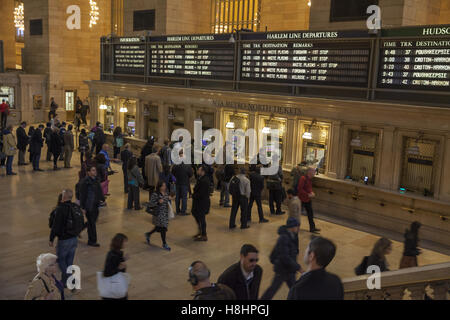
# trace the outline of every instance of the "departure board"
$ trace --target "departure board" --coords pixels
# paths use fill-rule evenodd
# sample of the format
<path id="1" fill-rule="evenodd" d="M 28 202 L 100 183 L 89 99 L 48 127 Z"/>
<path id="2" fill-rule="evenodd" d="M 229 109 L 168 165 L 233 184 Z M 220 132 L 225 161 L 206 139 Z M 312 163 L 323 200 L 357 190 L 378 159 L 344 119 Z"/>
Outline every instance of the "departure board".
<path id="1" fill-rule="evenodd" d="M 382 39 L 380 47 L 380 63 L 378 71 L 378 87 L 383 88 L 423 90 L 437 90 L 450 91 L 450 26 L 440 26 L 438 27 L 426 27 L 395 30 L 386 31 L 383 36 L 403 36 L 400 38 Z"/>
<path id="2" fill-rule="evenodd" d="M 146 48 L 145 44 L 140 42 L 146 41 L 139 38 L 118 38 L 119 43 L 114 45 L 114 67 L 115 73 L 120 74 L 127 74 L 144 75 L 145 65 L 145 53 Z"/>
<path id="3" fill-rule="evenodd" d="M 243 35 L 241 47 L 241 64 L 240 77 L 241 81 L 285 82 L 286 83 L 367 87 L 370 65 L 371 43 L 368 32 L 296 32 L 294 33 L 267 33 L 254 35 L 250 34 Z"/>
<path id="4" fill-rule="evenodd" d="M 222 34 L 220 35 L 191 35 L 179 36 L 153 37 L 150 39 L 149 52 L 149 76 L 193 78 L 205 78 L 227 80 L 233 80 L 234 76 L 234 68 L 235 44 L 229 41 L 231 35 Z"/>

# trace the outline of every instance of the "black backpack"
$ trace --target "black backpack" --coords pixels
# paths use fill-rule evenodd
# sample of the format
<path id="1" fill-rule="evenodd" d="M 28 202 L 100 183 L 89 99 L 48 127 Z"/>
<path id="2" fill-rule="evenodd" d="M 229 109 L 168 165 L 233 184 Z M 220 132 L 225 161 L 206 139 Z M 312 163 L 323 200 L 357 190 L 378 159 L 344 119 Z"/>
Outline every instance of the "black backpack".
<path id="1" fill-rule="evenodd" d="M 81 207 L 73 203 L 70 204 L 71 208 L 70 213 L 68 214 L 66 222 L 66 228 L 65 232 L 69 235 L 73 236 L 77 236 L 80 234 L 84 227 L 84 216 L 82 210 L 81 212 Z"/>
<path id="2" fill-rule="evenodd" d="M 235 176 L 230 180 L 229 187 L 229 193 L 233 196 L 240 196 L 240 179 L 236 176 Z"/>

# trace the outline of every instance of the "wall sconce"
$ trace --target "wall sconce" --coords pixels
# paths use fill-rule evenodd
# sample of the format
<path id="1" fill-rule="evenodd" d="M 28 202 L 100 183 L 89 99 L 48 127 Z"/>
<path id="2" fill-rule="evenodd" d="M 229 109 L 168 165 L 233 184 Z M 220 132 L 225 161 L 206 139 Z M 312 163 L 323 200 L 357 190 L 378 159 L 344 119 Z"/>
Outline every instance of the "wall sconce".
<path id="1" fill-rule="evenodd" d="M 106 110 L 107 108 L 108 107 L 104 104 L 103 104 L 99 106 L 99 109 L 102 110 Z"/>
<path id="2" fill-rule="evenodd" d="M 312 140 L 312 135 L 311 130 L 312 126 L 314 126 L 316 124 L 316 120 L 313 120 L 311 124 L 310 124 L 308 129 L 305 132 L 302 137 L 304 139 L 308 140 Z"/>
<path id="3" fill-rule="evenodd" d="M 235 127 L 235 123 L 233 122 L 227 122 L 226 127 L 228 129 L 234 129 Z"/>
<path id="4" fill-rule="evenodd" d="M 266 134 L 270 134 L 271 132 L 271 128 L 269 127 L 265 127 L 262 129 L 262 133 Z"/>

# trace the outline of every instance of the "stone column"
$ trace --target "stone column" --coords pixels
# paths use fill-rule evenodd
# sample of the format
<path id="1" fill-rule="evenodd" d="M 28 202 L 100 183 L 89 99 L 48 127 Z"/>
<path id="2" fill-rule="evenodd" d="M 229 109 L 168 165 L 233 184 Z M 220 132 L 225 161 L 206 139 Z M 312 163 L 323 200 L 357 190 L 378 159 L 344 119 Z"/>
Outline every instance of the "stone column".
<path id="1" fill-rule="evenodd" d="M 113 102 L 114 121 L 114 128 L 117 128 L 115 127 L 120 126 L 120 119 L 122 116 L 122 114 L 120 112 L 119 99 L 118 97 L 114 97 Z"/>
<path id="2" fill-rule="evenodd" d="M 98 103 L 99 97 L 91 93 L 89 97 L 90 110 L 90 117 L 89 115 L 90 121 L 90 127 L 93 127 L 98 120 L 99 118 L 99 101 Z"/>
<path id="3" fill-rule="evenodd" d="M 248 116 L 248 128 L 246 129 L 254 129 L 256 132 L 256 142 L 254 146 L 253 145 L 253 150 L 250 149 L 251 147 L 249 138 L 246 138 L 246 142 L 247 144 L 246 148 L 247 150 L 246 152 L 247 154 L 249 162 L 251 159 L 250 155 L 251 155 L 253 151 L 253 154 L 258 154 L 259 146 L 258 123 L 257 118 L 258 120 L 259 115 L 256 111 L 255 113 L 250 113 Z M 226 139 L 226 133 L 223 138 Z"/>
<path id="4" fill-rule="evenodd" d="M 295 135 L 295 119 L 291 118 L 287 119 L 285 136 L 284 137 L 284 142 L 283 140 L 284 145 L 283 156 L 284 156 L 283 167 L 289 170 L 291 170 L 295 164 L 295 160 L 296 155 L 295 148 L 293 145 L 295 138 L 294 133 Z M 287 144 L 289 143 L 290 145 Z"/>
<path id="5" fill-rule="evenodd" d="M 440 192 L 438 196 L 438 199 L 442 201 L 450 201 L 450 183 L 447 181 L 450 181 L 450 134 L 447 134 L 445 138 L 444 146 L 444 155 L 442 163 L 442 175 L 440 181 L 441 181 Z"/>
<path id="6" fill-rule="evenodd" d="M 194 136 L 194 121 L 196 118 L 195 110 L 193 106 L 191 105 L 185 105 L 183 106 L 184 110 L 184 124 L 186 129 L 190 132 L 192 137 Z M 171 132 L 168 134 L 170 135 L 173 133 Z"/>
<path id="7" fill-rule="evenodd" d="M 168 114 L 169 106 L 164 104 L 164 102 L 159 102 L 158 105 L 158 143 L 162 144 L 165 138 L 168 134 Z"/>
<path id="8" fill-rule="evenodd" d="M 394 149 L 393 151 L 394 143 L 394 137 L 395 127 L 384 127 L 381 140 L 381 148 L 379 151 L 379 155 L 381 158 L 380 168 L 374 185 L 384 189 L 390 190 L 394 189 L 393 186 L 393 173 L 392 175 L 394 169 L 393 165 L 394 159 Z"/>
<path id="9" fill-rule="evenodd" d="M 148 102 L 142 100 L 138 100 L 136 104 L 136 136 L 137 138 L 145 140 L 146 139 L 145 128 L 145 126 L 144 105 L 148 103 Z"/>
<path id="10" fill-rule="evenodd" d="M 331 132 L 328 144 L 329 150 L 328 157 L 329 157 L 328 161 L 328 165 L 327 176 L 333 178 L 337 178 L 339 169 L 340 157 L 341 152 L 340 151 L 342 147 L 341 145 L 342 125 L 342 121 L 333 121 L 331 127 Z"/>

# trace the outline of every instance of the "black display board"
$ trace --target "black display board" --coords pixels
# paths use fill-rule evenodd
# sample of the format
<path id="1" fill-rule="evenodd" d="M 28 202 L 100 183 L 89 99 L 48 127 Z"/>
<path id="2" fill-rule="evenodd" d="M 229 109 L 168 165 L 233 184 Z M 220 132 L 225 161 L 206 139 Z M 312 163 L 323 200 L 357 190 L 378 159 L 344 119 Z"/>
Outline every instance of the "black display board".
<path id="1" fill-rule="evenodd" d="M 150 38 L 149 51 L 149 76 L 168 77 L 196 78 L 209 79 L 234 80 L 235 44 L 229 41 L 231 34 L 222 34 L 220 35 L 194 35 L 155 37 Z"/>
<path id="2" fill-rule="evenodd" d="M 368 33 L 360 31 L 332 32 L 317 32 L 303 31 L 305 32 L 249 33 L 241 35 L 241 58 L 240 81 L 249 81 L 278 82 L 286 83 L 347 86 L 367 87 L 370 67 L 372 42 Z"/>
<path id="3" fill-rule="evenodd" d="M 391 89 L 422 90 L 450 91 L 450 26 L 435 26 L 431 27 L 418 27 L 387 30 L 383 31 L 380 46 L 380 59 L 378 71 L 378 87 Z"/>
<path id="4" fill-rule="evenodd" d="M 118 38 L 114 44 L 113 48 L 114 62 L 114 73 L 118 74 L 139 75 L 144 75 L 145 67 L 146 51 L 145 38 Z"/>

